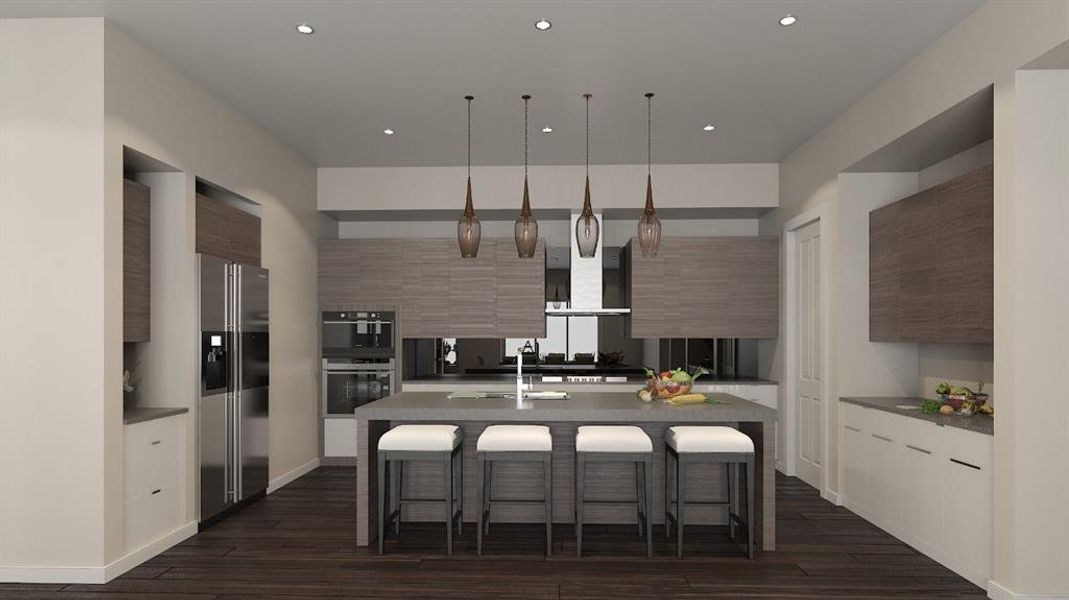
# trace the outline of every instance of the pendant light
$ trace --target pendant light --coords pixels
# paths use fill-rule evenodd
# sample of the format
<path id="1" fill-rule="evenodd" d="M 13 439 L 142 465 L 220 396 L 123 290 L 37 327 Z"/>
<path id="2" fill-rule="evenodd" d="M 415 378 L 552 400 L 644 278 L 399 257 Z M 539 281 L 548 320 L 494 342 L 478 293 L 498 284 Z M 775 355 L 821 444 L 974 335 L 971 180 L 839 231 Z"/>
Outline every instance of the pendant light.
<path id="1" fill-rule="evenodd" d="M 589 176 L 589 136 L 590 131 L 589 120 L 589 101 L 592 94 L 583 94 L 586 104 L 586 178 L 582 211 L 579 216 L 576 223 L 576 240 L 580 257 L 585 258 L 594 258 L 597 248 L 600 228 L 598 220 L 592 211 Z"/>
<path id="2" fill-rule="evenodd" d="M 534 256 L 538 238 L 538 221 L 533 217 L 530 205 L 528 183 L 528 102 L 532 96 L 526 94 L 522 96 L 524 103 L 524 177 L 522 206 L 520 216 L 516 219 L 514 228 L 517 251 L 520 258 L 530 258 Z"/>
<path id="3" fill-rule="evenodd" d="M 648 169 L 647 178 L 646 203 L 643 214 L 638 223 L 638 238 L 642 255 L 646 257 L 656 257 L 658 252 L 661 239 L 661 223 L 656 214 L 653 202 L 651 167 L 651 100 L 654 94 L 649 92 L 645 94 L 647 101 L 647 165 Z"/>
<path id="4" fill-rule="evenodd" d="M 474 211 L 472 195 L 471 170 L 471 103 L 474 96 L 468 95 L 464 97 L 467 102 L 467 185 L 466 200 L 464 212 L 458 222 L 458 242 L 462 258 L 476 258 L 481 238 L 481 225 Z"/>

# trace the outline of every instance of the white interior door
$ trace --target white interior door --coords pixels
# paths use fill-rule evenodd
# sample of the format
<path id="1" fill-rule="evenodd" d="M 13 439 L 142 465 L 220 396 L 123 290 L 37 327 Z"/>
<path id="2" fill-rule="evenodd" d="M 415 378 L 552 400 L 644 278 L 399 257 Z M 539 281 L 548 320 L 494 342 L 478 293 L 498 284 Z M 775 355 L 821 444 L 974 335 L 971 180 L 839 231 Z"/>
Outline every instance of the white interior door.
<path id="1" fill-rule="evenodd" d="M 794 236 L 797 277 L 796 281 L 797 317 L 794 321 L 797 363 L 794 401 L 796 451 L 795 464 L 797 477 L 820 490 L 823 465 L 822 452 L 824 437 L 822 383 L 822 364 L 823 348 L 821 314 L 821 244 L 820 221 L 816 221 L 798 230 Z"/>

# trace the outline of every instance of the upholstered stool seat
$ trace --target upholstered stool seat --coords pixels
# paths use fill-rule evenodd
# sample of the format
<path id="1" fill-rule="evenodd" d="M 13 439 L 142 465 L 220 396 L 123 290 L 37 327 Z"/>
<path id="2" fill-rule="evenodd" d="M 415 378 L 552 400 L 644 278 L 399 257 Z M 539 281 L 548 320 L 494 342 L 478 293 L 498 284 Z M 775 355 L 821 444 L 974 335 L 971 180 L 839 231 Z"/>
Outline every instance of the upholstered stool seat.
<path id="1" fill-rule="evenodd" d="M 378 450 L 409 451 L 435 451 L 442 452 L 451 451 L 461 442 L 462 438 L 459 427 L 454 425 L 420 424 L 402 425 L 395 427 L 381 436 L 378 445 Z"/>
<path id="2" fill-rule="evenodd" d="M 548 452 L 552 450 L 552 439 L 549 428 L 543 425 L 492 425 L 487 427 L 479 437 L 477 443 L 477 452 L 521 452 L 525 451 L 538 452 Z"/>
<path id="3" fill-rule="evenodd" d="M 675 426 L 668 429 L 666 435 L 666 443 L 678 453 L 724 452 L 735 453 L 754 453 L 754 444 L 752 439 L 737 429 L 724 426 Z"/>
<path id="4" fill-rule="evenodd" d="M 665 531 L 670 537 L 671 527 L 675 526 L 677 537 L 677 557 L 682 557 L 685 508 L 687 504 L 716 504 L 728 506 L 729 537 L 734 540 L 736 525 L 744 523 L 747 528 L 747 554 L 752 560 L 755 556 L 755 447 L 751 438 L 734 428 L 723 426 L 673 426 L 665 431 L 666 450 L 665 455 Z M 685 498 L 687 466 L 694 463 L 724 463 L 727 479 L 727 502 L 687 502 Z M 736 481 L 740 465 L 745 467 L 747 512 L 745 522 L 739 515 L 738 487 Z M 672 471 L 669 467 L 669 460 L 675 458 L 675 515 L 671 511 L 671 479 Z"/>
<path id="5" fill-rule="evenodd" d="M 575 439 L 575 525 L 577 557 L 582 555 L 584 508 L 586 504 L 635 504 L 639 537 L 645 535 L 647 543 L 647 555 L 652 557 L 652 525 L 647 513 L 652 499 L 652 477 L 653 445 L 649 436 L 641 427 L 624 425 L 585 425 L 577 428 Z M 587 465 L 593 463 L 632 463 L 635 467 L 635 500 L 587 500 L 585 496 L 585 478 Z"/>
<path id="6" fill-rule="evenodd" d="M 649 436 L 638 426 L 612 426 L 593 425 L 578 427 L 576 437 L 576 452 L 652 452 L 652 442 Z"/>

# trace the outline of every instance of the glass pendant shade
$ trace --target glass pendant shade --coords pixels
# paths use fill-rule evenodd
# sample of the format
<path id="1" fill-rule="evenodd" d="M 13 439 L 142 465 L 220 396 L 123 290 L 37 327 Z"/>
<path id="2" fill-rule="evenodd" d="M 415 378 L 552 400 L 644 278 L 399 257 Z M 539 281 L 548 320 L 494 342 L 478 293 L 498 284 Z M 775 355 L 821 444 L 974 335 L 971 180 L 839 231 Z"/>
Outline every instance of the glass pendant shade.
<path id="1" fill-rule="evenodd" d="M 646 204 L 643 214 L 638 223 L 638 238 L 642 255 L 646 257 L 656 257 L 658 252 L 661 238 L 661 223 L 657 215 L 653 204 L 652 179 L 648 174 L 647 183 Z"/>
<path id="2" fill-rule="evenodd" d="M 479 220 L 474 211 L 472 197 L 471 180 L 470 176 L 467 181 L 467 193 L 465 210 L 458 222 L 458 242 L 460 249 L 462 258 L 476 258 L 481 240 L 481 225 Z"/>
<path id="3" fill-rule="evenodd" d="M 576 222 L 576 240 L 580 257 L 585 258 L 595 257 L 597 248 L 600 230 L 599 222 L 592 209 L 589 178 L 587 176 L 585 188 L 583 208 Z"/>
<path id="4" fill-rule="evenodd" d="M 514 228 L 517 251 L 520 258 L 530 258 L 534 256 L 538 239 L 538 222 L 533 216 L 530 206 L 528 184 L 526 175 L 524 179 L 523 202 L 520 216 L 516 219 Z"/>

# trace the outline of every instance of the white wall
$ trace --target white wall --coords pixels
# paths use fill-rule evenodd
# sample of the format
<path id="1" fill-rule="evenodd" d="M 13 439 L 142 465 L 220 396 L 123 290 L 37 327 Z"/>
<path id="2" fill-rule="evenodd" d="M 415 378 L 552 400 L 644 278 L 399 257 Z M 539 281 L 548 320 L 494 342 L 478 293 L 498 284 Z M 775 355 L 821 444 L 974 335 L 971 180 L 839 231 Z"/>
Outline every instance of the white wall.
<path id="1" fill-rule="evenodd" d="M 1012 285 L 996 286 L 996 339 L 995 376 L 1003 393 L 997 411 L 995 454 L 1005 460 L 995 463 L 996 493 L 996 582 L 1018 593 L 1069 596 L 1069 517 L 1064 508 L 1069 505 L 1069 417 L 1063 393 L 1050 391 L 1063 389 L 1069 357 L 1069 277 L 1065 276 L 1069 258 L 1069 238 L 1064 234 L 1069 218 L 1069 70 L 1019 71 L 1015 79 L 1013 196 L 1000 207 L 1006 214 L 1004 245 L 999 248 L 1013 274 Z"/>
<path id="2" fill-rule="evenodd" d="M 105 221 L 115 217 L 104 196 L 103 30 L 99 22 L 71 19 L 0 20 L 0 475 L 0 582 L 9 578 L 13 567 L 101 565 L 104 561 L 105 495 L 105 396 L 118 388 L 106 378 L 106 327 L 115 315 L 107 313 Z"/>
<path id="3" fill-rule="evenodd" d="M 464 210 L 465 167 L 351 167 L 353 168 L 318 168 L 318 209 L 325 210 Z M 653 165 L 654 198 L 658 208 L 761 208 L 778 206 L 779 196 L 778 164 Z M 591 165 L 590 172 L 592 199 L 596 211 L 612 209 L 641 209 L 645 201 L 646 165 Z M 533 209 L 577 209 L 581 208 L 584 179 L 584 166 L 533 166 L 528 170 Z M 482 209 L 519 209 L 522 186 L 522 166 L 484 166 L 472 168 L 474 204 L 477 212 Z"/>

